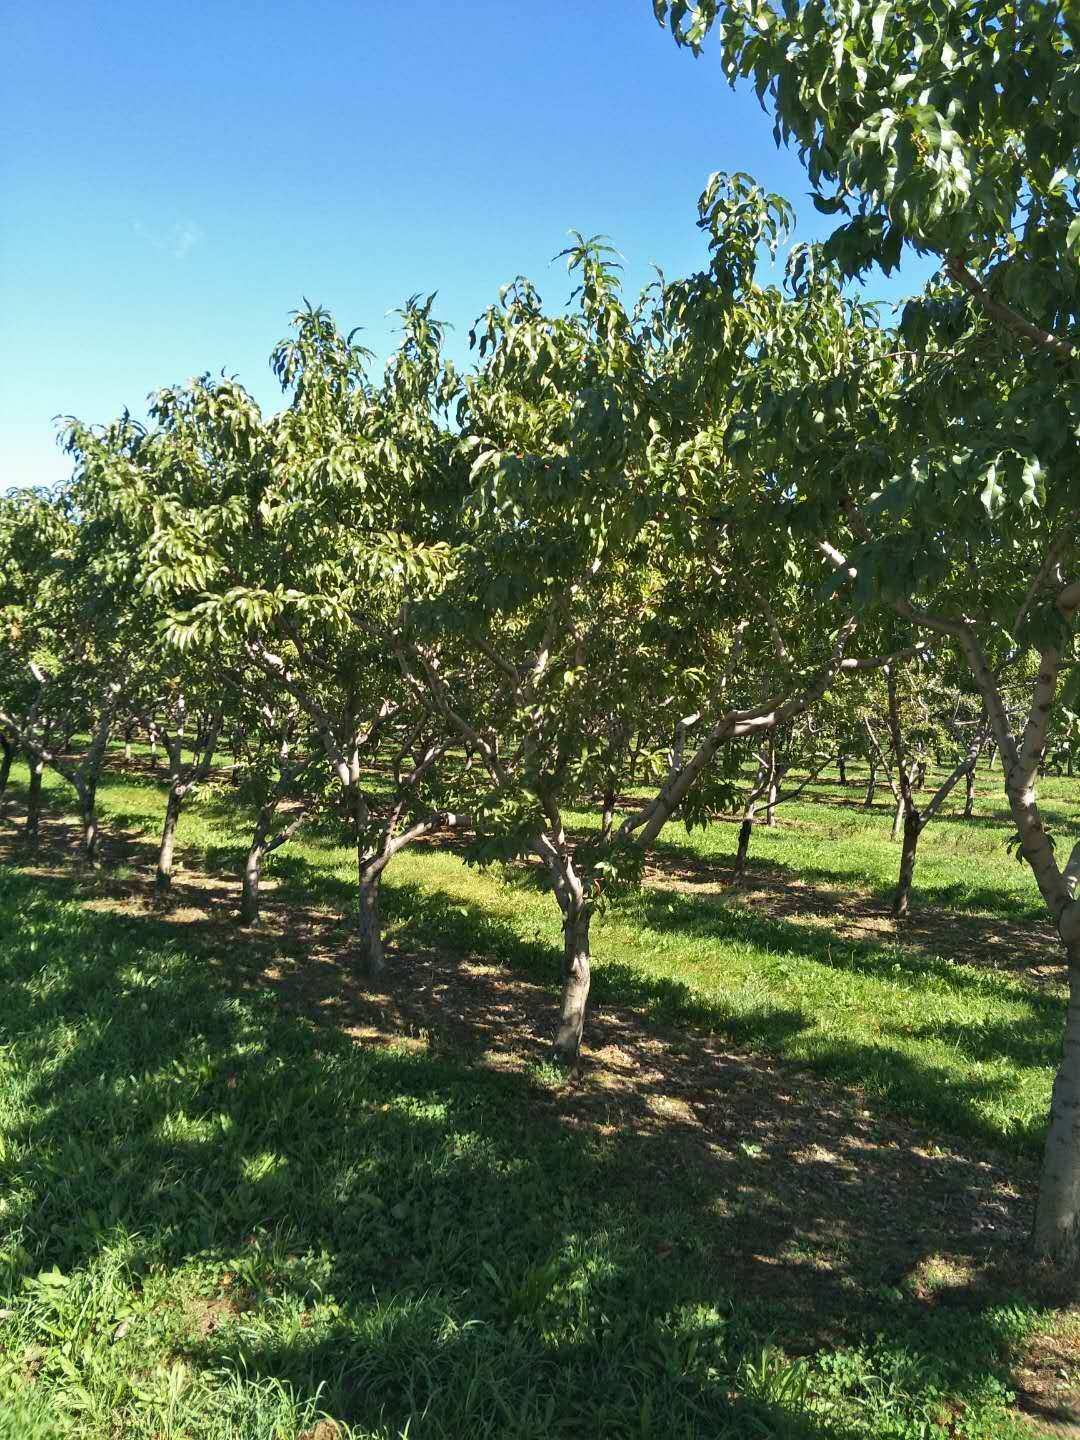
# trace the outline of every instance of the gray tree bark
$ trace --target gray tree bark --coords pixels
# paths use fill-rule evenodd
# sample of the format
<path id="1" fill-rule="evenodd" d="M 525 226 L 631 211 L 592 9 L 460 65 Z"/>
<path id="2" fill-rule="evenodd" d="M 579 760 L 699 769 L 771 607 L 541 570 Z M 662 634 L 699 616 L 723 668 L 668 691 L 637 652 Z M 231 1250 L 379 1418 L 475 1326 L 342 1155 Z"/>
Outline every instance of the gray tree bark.
<path id="1" fill-rule="evenodd" d="M 893 901 L 893 915 L 898 918 L 904 917 L 909 913 L 910 895 L 915 867 L 918 842 L 922 829 L 922 818 L 915 806 L 910 806 L 904 815 L 903 836 L 901 858 L 897 889 Z"/>
<path id="2" fill-rule="evenodd" d="M 25 822 L 25 835 L 28 843 L 33 846 L 38 843 L 40 828 L 41 796 L 44 761 L 40 756 L 30 755 L 29 760 L 29 781 Z"/>
<path id="3" fill-rule="evenodd" d="M 380 886 L 384 865 L 378 861 L 372 862 L 361 859 L 359 865 L 358 894 L 358 949 L 364 969 L 369 977 L 376 978 L 386 969 L 380 917 Z"/>
<path id="4" fill-rule="evenodd" d="M 778 778 L 775 746 L 770 742 L 767 752 L 768 774 L 768 784 L 766 804 L 766 824 L 768 828 L 775 828 L 777 823 L 775 812 L 778 792 Z"/>
<path id="5" fill-rule="evenodd" d="M 175 836 L 183 801 L 183 787 L 175 785 L 170 786 L 159 851 L 155 881 L 158 893 L 166 893 L 171 888 L 174 858 Z"/>
<path id="6" fill-rule="evenodd" d="M 740 825 L 734 869 L 735 876 L 741 877 L 744 873 L 753 831 L 753 821 L 752 816 L 746 815 Z"/>
<path id="7" fill-rule="evenodd" d="M 896 799 L 896 804 L 894 812 L 891 835 L 891 839 L 896 843 L 901 837 L 903 827 L 904 809 L 904 800 L 902 794 L 898 793 Z"/>
<path id="8" fill-rule="evenodd" d="M 92 783 L 80 790 L 80 805 L 83 834 L 83 856 L 90 865 L 96 865 L 99 857 L 99 843 L 100 833 L 96 807 L 96 785 Z"/>
<path id="9" fill-rule="evenodd" d="M 262 865 L 265 853 L 264 837 L 258 835 L 250 847 L 245 860 L 242 883 L 240 911 L 240 923 L 245 926 L 258 926 L 260 919 L 260 886 Z"/>
<path id="10" fill-rule="evenodd" d="M 1039 1197 L 1032 1237 L 1036 1254 L 1051 1259 L 1064 1270 L 1072 1271 L 1080 1267 L 1080 1083 L 1080 945 L 1070 945 L 1067 950 L 1069 969 L 1069 998 L 1066 1016 L 1062 1059 L 1054 1081 L 1048 1129 L 1043 1158 Z"/>
<path id="11" fill-rule="evenodd" d="M 564 946 L 562 989 L 559 1026 L 554 1046 L 554 1056 L 562 1062 L 572 1066 L 578 1060 L 591 981 L 590 946 L 590 912 L 587 905 L 575 901 L 565 913 L 563 922 Z"/>
<path id="12" fill-rule="evenodd" d="M 0 778 L 0 814 L 3 814 L 6 795 L 10 774 L 16 751 L 16 744 L 6 736 L 0 735 Z"/>
<path id="13" fill-rule="evenodd" d="M 1073 1274 L 1080 1266 L 1080 895 L 1080 841 L 1075 846 L 1063 869 L 1059 864 L 1038 807 L 1035 779 L 1045 748 L 1063 656 L 1053 644 L 1042 650 L 1026 724 L 1019 738 L 1013 732 L 1001 689 L 970 622 L 931 615 L 902 600 L 894 608 L 917 623 L 956 638 L 982 696 L 1000 755 L 1007 798 L 1020 841 L 1020 853 L 1028 864 L 1060 935 L 1069 967 L 1070 996 L 1067 1011 L 1062 1061 L 1056 1075 L 1032 1240 L 1035 1256 Z M 1068 622 L 1080 611 L 1080 580 L 1058 591 L 1057 606 Z"/>

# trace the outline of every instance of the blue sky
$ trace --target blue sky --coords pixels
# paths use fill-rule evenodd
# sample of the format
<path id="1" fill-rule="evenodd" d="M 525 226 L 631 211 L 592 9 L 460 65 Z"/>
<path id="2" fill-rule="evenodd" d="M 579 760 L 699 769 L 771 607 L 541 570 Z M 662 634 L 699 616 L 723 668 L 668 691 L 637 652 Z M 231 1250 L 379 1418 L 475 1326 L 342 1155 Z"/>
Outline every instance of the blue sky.
<path id="1" fill-rule="evenodd" d="M 435 313 L 455 325 L 454 350 L 463 356 L 469 324 L 508 279 L 526 272 L 551 304 L 564 302 L 569 286 L 563 267 L 549 263 L 572 229 L 608 234 L 626 258 L 628 283 L 637 289 L 655 261 L 671 275 L 699 266 L 705 251 L 694 223 L 696 199 L 712 169 L 746 170 L 796 203 L 802 239 L 824 233 L 796 156 L 775 150 L 769 119 L 751 94 L 729 91 L 714 54 L 695 61 L 655 25 L 649 0 L 327 0 L 152 5 L 123 0 L 2 0 L 8 62 L 0 103 L 2 124 L 0 248 L 0 485 L 52 483 L 66 473 L 51 421 L 58 412 L 103 422 L 126 405 L 139 414 L 148 391 L 205 370 L 237 372 L 267 407 L 277 402 L 266 358 L 303 296 L 328 307 L 382 357 L 392 348 L 394 320 L 386 313 L 413 292 L 439 290 Z"/>

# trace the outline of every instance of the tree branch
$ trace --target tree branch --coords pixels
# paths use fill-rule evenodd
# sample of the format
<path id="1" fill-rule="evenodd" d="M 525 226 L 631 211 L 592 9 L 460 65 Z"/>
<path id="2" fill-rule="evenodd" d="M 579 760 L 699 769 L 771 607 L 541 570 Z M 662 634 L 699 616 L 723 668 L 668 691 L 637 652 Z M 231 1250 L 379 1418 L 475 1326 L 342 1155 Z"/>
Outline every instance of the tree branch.
<path id="1" fill-rule="evenodd" d="M 1009 306 L 993 297 L 986 288 L 956 255 L 946 259 L 945 271 L 975 302 L 990 318 L 1012 333 L 1063 359 L 1072 359 L 1077 352 L 1074 343 L 1038 326 L 1021 315 Z"/>

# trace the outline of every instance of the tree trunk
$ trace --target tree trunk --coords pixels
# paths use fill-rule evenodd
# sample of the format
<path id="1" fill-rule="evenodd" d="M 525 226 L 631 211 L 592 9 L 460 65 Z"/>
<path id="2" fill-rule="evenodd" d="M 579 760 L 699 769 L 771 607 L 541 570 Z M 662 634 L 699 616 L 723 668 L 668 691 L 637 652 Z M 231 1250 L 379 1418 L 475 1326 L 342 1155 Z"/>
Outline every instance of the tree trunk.
<path id="1" fill-rule="evenodd" d="M 264 804 L 258 812 L 243 872 L 239 923 L 245 926 L 258 926 L 260 918 L 260 893 L 261 871 L 267 848 L 267 841 L 271 824 L 277 808 L 277 797 L 273 796 L 270 802 Z"/>
<path id="2" fill-rule="evenodd" d="M 81 799 L 81 815 L 83 831 L 83 852 L 85 860 L 92 865 L 96 865 L 98 860 L 99 825 L 96 813 L 95 795 L 91 792 Z"/>
<path id="3" fill-rule="evenodd" d="M 1063 1056 L 1054 1081 L 1049 1123 L 1033 1232 L 1033 1247 L 1037 1257 L 1051 1262 L 1062 1272 L 1075 1270 L 1080 1262 L 1080 947 L 1073 946 L 1068 949 L 1070 993 L 1065 1024 Z"/>
<path id="4" fill-rule="evenodd" d="M 3 806 L 16 747 L 13 742 L 3 736 L 0 736 L 0 748 L 3 752 L 0 756 L 0 813 L 3 813 Z"/>
<path id="5" fill-rule="evenodd" d="M 992 770 L 993 768 L 996 751 L 996 745 L 992 742 L 988 745 L 987 754 L 987 761 L 986 766 L 987 770 Z"/>
<path id="6" fill-rule="evenodd" d="M 29 759 L 29 768 L 30 774 L 27 801 L 27 809 L 25 821 L 25 833 L 28 843 L 32 846 L 36 845 L 39 839 L 42 781 L 44 766 L 44 760 L 38 756 L 31 755 Z"/>
<path id="7" fill-rule="evenodd" d="M 589 939 L 590 913 L 585 904 L 571 904 L 564 917 L 564 956 L 560 1022 L 552 1057 L 569 1065 L 575 1064 L 579 1056 L 591 976 Z"/>
<path id="8" fill-rule="evenodd" d="M 614 789 L 609 789 L 603 794 L 602 807 L 602 827 L 601 832 L 602 840 L 606 842 L 610 838 L 615 811 L 616 797 Z"/>
<path id="9" fill-rule="evenodd" d="M 966 789 L 965 804 L 963 812 L 963 818 L 968 819 L 972 818 L 974 813 L 975 789 L 975 768 L 973 764 L 965 773 L 965 781 Z"/>
<path id="10" fill-rule="evenodd" d="M 258 926 L 260 918 L 260 901 L 259 896 L 262 864 L 265 852 L 263 840 L 260 838 L 255 840 L 249 849 L 244 866 L 240 910 L 240 923 L 245 926 Z"/>
<path id="11" fill-rule="evenodd" d="M 382 866 L 360 859 L 359 866 L 358 906 L 358 945 L 364 968 L 369 977 L 377 977 L 386 969 L 382 937 L 379 900 Z"/>
<path id="12" fill-rule="evenodd" d="M 156 877 L 156 888 L 161 894 L 166 892 L 171 888 L 173 866 L 175 835 L 182 804 L 182 794 L 174 787 L 170 787 L 159 853 Z"/>
<path id="13" fill-rule="evenodd" d="M 894 814 L 891 837 L 894 842 L 900 839 L 903 826 L 904 814 L 904 802 L 902 793 L 898 793 L 896 799 L 896 806 Z"/>
<path id="14" fill-rule="evenodd" d="M 778 789 L 778 778 L 775 754 L 770 748 L 769 759 L 769 769 L 766 810 L 766 824 L 768 828 L 775 828 L 777 822 L 775 812 Z"/>
<path id="15" fill-rule="evenodd" d="M 737 877 L 741 877 L 744 872 L 753 830 L 753 820 L 748 816 L 743 819 L 740 826 L 734 872 Z"/>
<path id="16" fill-rule="evenodd" d="M 910 892 L 913 880 L 918 842 L 922 827 L 921 817 L 918 811 L 912 807 L 907 810 L 904 816 L 903 841 L 898 885 L 893 904 L 893 915 L 899 918 L 907 915 L 909 911 Z"/>
<path id="17" fill-rule="evenodd" d="M 871 761 L 870 771 L 865 798 L 863 804 L 863 808 L 867 809 L 872 808 L 876 792 L 877 774 L 877 766 L 875 762 Z"/>
<path id="18" fill-rule="evenodd" d="M 839 781 L 840 785 L 846 787 L 847 783 L 846 758 L 843 754 L 838 756 Z"/>

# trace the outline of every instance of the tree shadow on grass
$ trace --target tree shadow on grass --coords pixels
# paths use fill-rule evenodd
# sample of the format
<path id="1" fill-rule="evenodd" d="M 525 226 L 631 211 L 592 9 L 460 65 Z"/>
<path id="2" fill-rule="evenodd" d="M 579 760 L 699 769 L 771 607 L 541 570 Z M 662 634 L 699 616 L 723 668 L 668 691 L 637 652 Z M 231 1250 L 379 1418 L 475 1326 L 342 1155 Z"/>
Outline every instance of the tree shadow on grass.
<path id="1" fill-rule="evenodd" d="M 722 891 L 726 901 L 751 907 L 776 918 L 829 919 L 844 937 L 871 930 L 892 935 L 899 945 L 937 955 L 948 953 L 971 965 L 1019 971 L 1062 967 L 1061 947 L 1043 906 L 1023 895 L 1003 895 L 989 887 L 973 887 L 968 883 L 940 884 L 915 892 L 911 914 L 897 922 L 891 914 L 892 886 L 866 887 L 864 892 L 845 884 L 833 871 L 755 856 L 742 877 L 736 876 L 729 860 L 707 861 L 674 847 L 662 847 L 652 859 L 649 880 L 659 888 L 681 887 L 689 895 L 706 897 Z"/>
<path id="2" fill-rule="evenodd" d="M 171 1349 L 203 1369 L 280 1381 L 366 1431 L 427 1435 L 866 1435 L 872 1396 L 892 1376 L 893 1405 L 916 1420 L 941 1403 L 978 1404 L 1006 1371 L 1012 1333 L 998 1300 L 1018 1286 L 1010 1263 L 1028 1222 L 1025 1167 L 923 1136 L 847 1091 L 709 1039 L 664 1036 L 607 1006 L 596 1019 L 596 1060 L 584 1085 L 556 1086 L 538 1066 L 529 1013 L 529 985 L 496 966 L 456 965 L 472 1018 L 513 1043 L 480 1065 L 441 1043 L 394 1048 L 390 1028 L 356 1045 L 341 1014 L 306 1008 L 258 948 L 243 956 L 212 927 L 182 938 L 166 918 L 98 913 L 70 903 L 66 884 L 0 871 L 3 1037 L 24 1073 L 20 1110 L 7 1135 L 8 1224 L 23 1250 L 16 1268 L 77 1272 L 110 1255 L 122 1259 L 136 1313 L 121 1347 L 157 1325 Z M 815 1391 L 767 1355 L 770 1340 L 809 1357 Z M 418 958 L 395 956 L 383 993 L 412 992 Z M 345 1007 L 372 999 L 340 958 L 334 975 Z M 806 1394 L 829 1392 L 837 1408 L 827 1424 L 805 1409 Z M 818 1356 L 839 1346 L 854 1347 L 835 1374 Z M 65 1373 L 47 1361 L 37 1383 L 63 1386 Z M 161 1277 L 184 1271 L 185 1284 L 164 1300 Z"/>
<path id="3" fill-rule="evenodd" d="M 869 978 L 905 976 L 916 986 L 935 985 L 988 1002 L 1000 999 L 1024 1011 L 985 1027 L 938 1020 L 894 1036 L 885 1024 L 872 1046 L 820 1029 L 814 1011 L 783 1003 L 732 1001 L 718 984 L 696 985 L 690 961 L 684 978 L 650 972 L 647 964 L 605 959 L 603 926 L 593 938 L 596 958 L 587 1046 L 600 1048 L 604 1007 L 630 1008 L 646 1024 L 721 1035 L 730 1043 L 797 1057 L 820 1073 L 871 1090 L 896 1109 L 992 1144 L 1033 1151 L 1041 1139 L 1042 1114 L 1015 1125 L 1006 1142 L 993 1115 L 1016 1109 L 1017 1081 L 1011 1074 L 986 1075 L 984 1062 L 1002 1058 L 1015 1067 L 1051 1066 L 1059 1053 L 1063 1001 L 1049 990 L 1018 991 L 992 972 L 940 958 L 940 941 L 930 951 L 898 946 L 891 936 L 836 942 L 818 927 L 769 915 L 710 892 L 653 886 L 625 905 L 623 914 L 660 935 L 676 934 L 791 956 Z M 268 982 L 326 1021 L 363 1036 L 389 1025 L 404 1035 L 442 1036 L 467 1051 L 505 1048 L 499 1038 L 512 998 L 509 974 L 490 986 L 502 996 L 477 1010 L 470 996 L 478 976 L 499 977 L 499 966 L 512 967 L 518 994 L 528 994 L 536 1058 L 545 1051 L 554 1020 L 559 961 L 551 944 L 527 936 L 511 921 L 477 904 L 409 882 L 384 885 L 383 912 L 391 937 L 388 949 L 409 967 L 410 982 L 387 989 L 369 986 L 356 973 L 351 950 L 354 887 L 350 879 L 293 851 L 275 857 L 275 888 L 265 898 L 266 928 L 240 945 L 232 923 L 236 902 L 235 883 L 189 870 L 177 876 L 167 901 L 155 897 L 148 879 L 111 884 L 109 875 L 82 877 L 93 904 L 147 910 L 189 937 L 201 935 L 254 957 Z M 941 1041 L 971 1060 L 969 1075 L 911 1059 L 911 1042 L 920 1038 Z M 52 837 L 58 857 L 65 836 Z"/>
<path id="4" fill-rule="evenodd" d="M 963 787 L 951 799 L 933 822 L 935 827 L 946 826 L 959 829 L 999 831 L 1006 837 L 1013 824 L 999 775 L 995 787 L 981 786 L 979 792 L 980 811 L 966 818 L 962 813 Z M 878 799 L 868 808 L 856 794 L 825 790 L 821 792 L 810 786 L 800 798 L 807 802 L 879 817 L 884 821 L 891 821 L 896 802 L 886 791 L 884 800 Z M 1039 807 L 1044 819 L 1053 825 L 1075 823 L 1077 808 L 1056 797 L 1040 798 Z M 926 805 L 934 793 L 934 787 L 929 785 L 916 798 L 917 804 Z M 990 814 L 986 812 L 985 804 L 989 798 L 994 807 Z"/>

